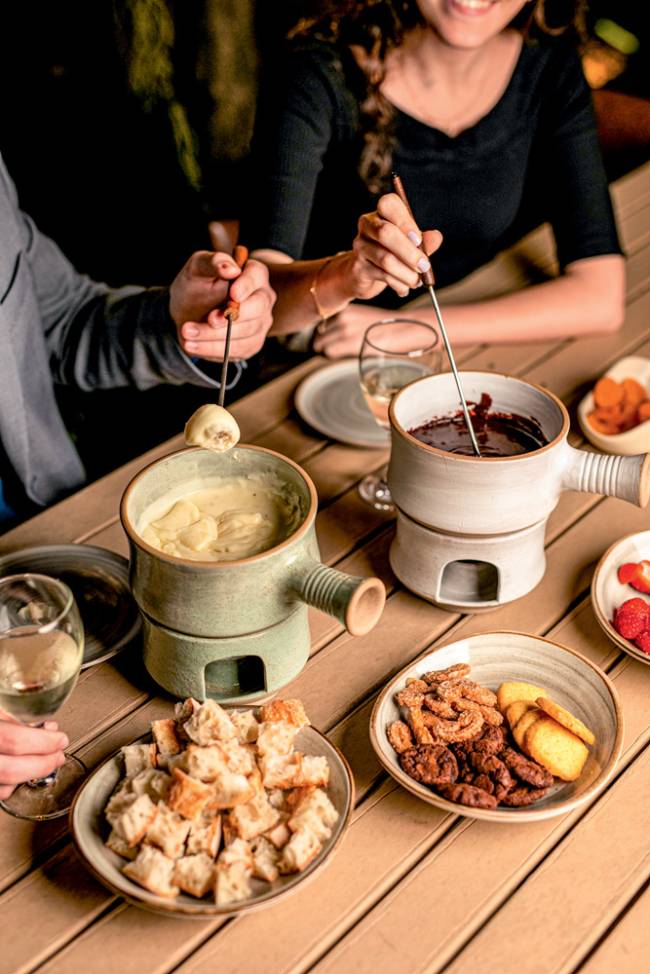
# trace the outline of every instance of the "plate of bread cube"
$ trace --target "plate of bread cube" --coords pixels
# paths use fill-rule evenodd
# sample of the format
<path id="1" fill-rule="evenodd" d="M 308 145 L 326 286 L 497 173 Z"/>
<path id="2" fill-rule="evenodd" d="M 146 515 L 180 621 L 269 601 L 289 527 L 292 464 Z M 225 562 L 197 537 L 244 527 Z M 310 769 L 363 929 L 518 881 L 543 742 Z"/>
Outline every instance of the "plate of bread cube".
<path id="1" fill-rule="evenodd" d="M 354 788 L 351 771 L 341 752 L 310 724 L 300 700 L 275 700 L 256 708 L 226 708 L 211 700 L 200 703 L 190 698 L 176 705 L 173 717 L 152 721 L 151 733 L 120 749 L 90 775 L 76 796 L 71 812 L 71 831 L 78 854 L 92 873 L 115 893 L 138 906 L 172 915 L 202 918 L 257 909 L 274 903 L 323 867 L 340 842 L 353 808 Z"/>

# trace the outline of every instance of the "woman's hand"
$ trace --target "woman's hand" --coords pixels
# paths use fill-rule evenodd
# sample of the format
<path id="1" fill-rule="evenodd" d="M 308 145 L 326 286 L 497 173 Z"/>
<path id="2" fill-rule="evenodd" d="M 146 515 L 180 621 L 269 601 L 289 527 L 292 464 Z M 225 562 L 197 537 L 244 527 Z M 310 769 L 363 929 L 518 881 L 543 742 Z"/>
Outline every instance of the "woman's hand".
<path id="1" fill-rule="evenodd" d="M 28 727 L 7 719 L 0 719 L 0 799 L 8 799 L 16 785 L 35 778 L 45 777 L 54 771 L 66 761 L 63 750 L 69 743 L 66 735 L 58 731 L 56 723 L 48 721 L 43 728 Z"/>
<path id="2" fill-rule="evenodd" d="M 394 316 L 396 313 L 373 306 L 351 304 L 341 312 L 318 326 L 313 343 L 313 350 L 330 358 L 339 358 L 349 356 L 355 356 L 359 354 L 363 337 L 368 327 L 375 322 Z"/>
<path id="3" fill-rule="evenodd" d="M 269 283 L 267 266 L 251 258 L 242 271 L 228 254 L 205 252 L 194 253 L 177 276 L 170 289 L 170 312 L 178 328 L 179 341 L 184 352 L 189 356 L 219 361 L 223 361 L 227 321 L 221 308 L 228 294 L 228 286 L 231 281 L 230 297 L 240 304 L 239 315 L 232 325 L 230 354 L 233 359 L 246 359 L 257 353 L 262 347 L 272 323 L 272 311 L 276 296 Z"/>
<path id="4" fill-rule="evenodd" d="M 342 262 L 341 273 L 347 273 L 350 293 L 357 299 L 372 299 L 381 293 L 388 285 L 401 297 L 407 297 L 410 290 L 421 285 L 420 275 L 431 267 L 421 248 L 429 255 L 437 250 L 442 242 L 442 234 L 436 230 L 420 232 L 413 218 L 398 195 L 391 193 L 380 197 L 375 212 L 363 215 L 358 222 L 358 234 L 354 241 L 351 254 L 347 255 L 347 264 Z"/>

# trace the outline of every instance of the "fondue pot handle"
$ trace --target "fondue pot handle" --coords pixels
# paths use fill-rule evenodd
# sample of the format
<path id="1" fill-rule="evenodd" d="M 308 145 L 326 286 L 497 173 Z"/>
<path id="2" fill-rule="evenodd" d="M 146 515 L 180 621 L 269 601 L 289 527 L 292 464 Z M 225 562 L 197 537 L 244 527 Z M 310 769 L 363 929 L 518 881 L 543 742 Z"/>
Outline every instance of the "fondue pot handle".
<path id="1" fill-rule="evenodd" d="M 385 588 L 381 580 L 375 577 L 365 578 L 349 575 L 311 559 L 301 562 L 294 573 L 291 589 L 293 594 L 305 603 L 338 619 L 346 628 L 351 635 L 357 636 L 366 634 L 376 625 L 382 613 L 386 597 Z"/>
<path id="2" fill-rule="evenodd" d="M 640 507 L 645 507 L 650 497 L 650 453 L 631 456 L 608 455 L 592 453 L 567 446 L 567 463 L 563 473 L 562 482 L 563 488 L 615 497 L 633 503 Z"/>

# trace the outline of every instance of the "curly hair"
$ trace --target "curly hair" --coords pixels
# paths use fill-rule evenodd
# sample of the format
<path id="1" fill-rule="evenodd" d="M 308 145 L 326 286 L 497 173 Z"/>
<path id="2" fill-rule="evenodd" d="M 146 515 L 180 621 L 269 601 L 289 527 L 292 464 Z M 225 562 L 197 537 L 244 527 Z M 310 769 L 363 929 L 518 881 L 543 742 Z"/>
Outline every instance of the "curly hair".
<path id="1" fill-rule="evenodd" d="M 394 126 L 395 110 L 381 91 L 387 57 L 391 51 L 400 47 L 407 32 L 425 23 L 415 0 L 320 0 L 313 15 L 301 19 L 289 34 L 290 39 L 315 39 L 347 48 L 353 47 L 362 53 L 355 60 L 359 68 L 361 90 L 359 100 L 361 148 L 359 174 L 370 191 L 378 195 L 387 189 L 395 140 Z M 587 0 L 533 0 L 524 6 L 509 26 L 519 29 L 526 40 L 532 42 L 539 34 L 558 35 L 571 30 L 579 43 L 586 39 L 586 16 Z"/>

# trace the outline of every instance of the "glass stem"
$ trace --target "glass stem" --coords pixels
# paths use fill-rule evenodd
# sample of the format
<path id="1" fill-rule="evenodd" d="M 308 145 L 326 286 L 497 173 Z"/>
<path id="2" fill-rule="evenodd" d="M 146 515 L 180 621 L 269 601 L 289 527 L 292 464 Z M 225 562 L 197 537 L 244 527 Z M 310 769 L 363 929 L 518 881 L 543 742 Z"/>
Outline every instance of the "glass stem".
<path id="1" fill-rule="evenodd" d="M 26 782 L 29 787 L 36 788 L 51 786 L 56 780 L 58 769 L 43 778 L 37 779 L 31 779 Z M 44 721 L 29 725 L 38 728 L 44 728 Z"/>

